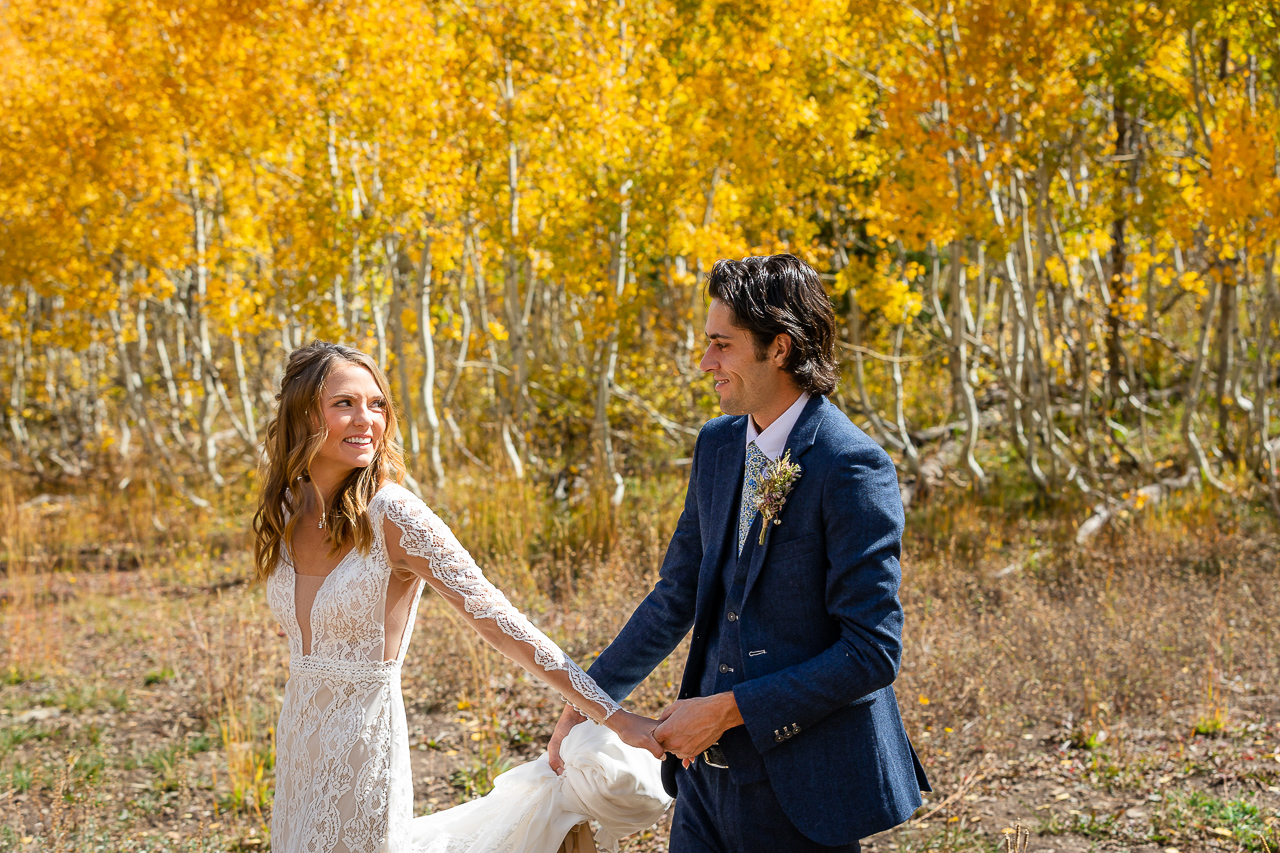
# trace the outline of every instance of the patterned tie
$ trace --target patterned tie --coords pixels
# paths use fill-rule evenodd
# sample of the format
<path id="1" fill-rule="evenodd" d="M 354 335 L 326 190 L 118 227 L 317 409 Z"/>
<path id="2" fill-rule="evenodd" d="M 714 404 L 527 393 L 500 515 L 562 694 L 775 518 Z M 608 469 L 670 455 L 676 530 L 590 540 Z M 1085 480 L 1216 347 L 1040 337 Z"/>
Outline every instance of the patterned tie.
<path id="1" fill-rule="evenodd" d="M 754 440 L 747 446 L 744 481 L 740 506 L 738 537 L 738 555 L 742 552 L 753 519 L 756 514 L 756 499 L 769 459 L 760 449 Z"/>

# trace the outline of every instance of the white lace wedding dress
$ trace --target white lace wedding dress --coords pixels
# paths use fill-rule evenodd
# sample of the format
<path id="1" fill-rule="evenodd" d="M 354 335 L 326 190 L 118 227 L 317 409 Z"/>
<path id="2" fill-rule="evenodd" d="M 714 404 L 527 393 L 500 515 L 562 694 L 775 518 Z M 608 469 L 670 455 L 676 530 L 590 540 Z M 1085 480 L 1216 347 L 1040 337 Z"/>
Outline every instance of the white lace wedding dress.
<path id="1" fill-rule="evenodd" d="M 644 751 L 628 747 L 603 727 L 580 725 L 565 743 L 566 774 L 556 777 L 543 758 L 502 775 L 492 795 L 448 811 L 414 819 L 409 746 L 400 675 L 424 581 L 451 604 L 487 642 L 549 684 L 594 721 L 605 719 L 620 707 L 489 582 L 443 522 L 423 502 L 403 487 L 388 483 L 376 495 L 368 508 L 376 536 L 368 555 L 352 549 L 324 580 L 298 575 L 286 557 L 267 581 L 267 600 L 289 638 L 289 675 L 277 730 L 276 788 L 272 819 L 272 851 L 286 853 L 554 853 L 569 828 L 590 817 L 603 822 L 603 842 L 652 825 L 669 803 L 658 779 L 658 762 Z"/>

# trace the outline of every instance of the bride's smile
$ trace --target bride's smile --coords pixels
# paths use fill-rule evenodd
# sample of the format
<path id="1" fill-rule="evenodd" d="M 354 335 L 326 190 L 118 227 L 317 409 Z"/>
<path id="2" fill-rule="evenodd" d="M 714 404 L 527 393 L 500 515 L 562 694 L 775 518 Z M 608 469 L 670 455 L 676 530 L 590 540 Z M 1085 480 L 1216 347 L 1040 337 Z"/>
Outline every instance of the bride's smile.
<path id="1" fill-rule="evenodd" d="M 367 369 L 357 364 L 345 363 L 334 367 L 322 390 L 323 412 L 327 437 L 311 466 L 311 476 L 321 482 L 331 480 L 336 484 L 353 469 L 366 467 L 372 463 L 386 429 L 387 419 L 387 401 L 377 382 Z"/>

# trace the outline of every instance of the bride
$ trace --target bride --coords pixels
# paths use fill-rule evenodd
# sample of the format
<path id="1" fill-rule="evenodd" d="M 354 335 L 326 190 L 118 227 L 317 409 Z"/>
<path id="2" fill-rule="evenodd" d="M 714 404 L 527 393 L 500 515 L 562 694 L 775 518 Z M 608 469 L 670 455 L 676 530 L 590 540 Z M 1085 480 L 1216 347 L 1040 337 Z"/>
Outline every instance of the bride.
<path id="1" fill-rule="evenodd" d="M 396 416 L 384 374 L 370 357 L 354 349 L 318 341 L 290 354 L 281 384 L 277 418 L 268 426 L 261 491 L 255 518 L 255 581 L 265 582 L 268 602 L 289 639 L 289 675 L 277 730 L 276 790 L 272 818 L 272 848 L 275 853 L 421 853 L 438 851 L 552 853 L 575 824 L 596 817 L 611 838 L 652 825 L 667 805 L 656 770 L 663 751 L 652 735 L 657 722 L 622 709 L 487 580 L 447 526 L 417 497 L 398 484 L 406 472 L 396 440 Z M 582 713 L 608 730 L 586 726 L 578 744 L 566 744 L 566 770 L 560 777 L 548 769 L 546 757 L 502 775 L 490 797 L 414 820 L 409 745 L 400 676 L 424 583 L 444 598 L 488 643 L 554 688 Z"/>

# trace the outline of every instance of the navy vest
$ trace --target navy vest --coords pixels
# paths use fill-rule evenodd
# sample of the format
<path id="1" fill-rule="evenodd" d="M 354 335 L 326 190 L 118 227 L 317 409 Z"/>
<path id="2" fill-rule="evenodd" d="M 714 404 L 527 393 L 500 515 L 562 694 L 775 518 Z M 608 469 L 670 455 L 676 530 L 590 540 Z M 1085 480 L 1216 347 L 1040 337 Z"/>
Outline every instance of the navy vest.
<path id="1" fill-rule="evenodd" d="M 761 520 L 758 513 L 753 519 L 741 555 L 737 554 L 737 514 L 735 511 L 724 556 L 719 576 L 720 585 L 717 591 L 719 606 L 713 609 L 720 615 L 709 626 L 699 685 L 700 696 L 707 696 L 730 691 L 745 680 L 743 668 L 740 634 L 740 621 L 748 569 L 759 534 Z M 752 744 L 745 726 L 739 726 L 724 732 L 719 741 L 727 756 L 732 780 L 736 784 L 746 784 L 767 779 L 763 760 Z M 735 506 L 740 505 L 742 486 L 740 481 Z"/>

